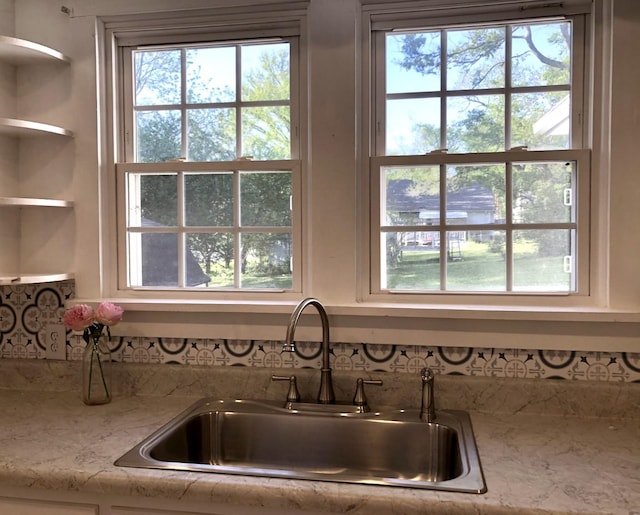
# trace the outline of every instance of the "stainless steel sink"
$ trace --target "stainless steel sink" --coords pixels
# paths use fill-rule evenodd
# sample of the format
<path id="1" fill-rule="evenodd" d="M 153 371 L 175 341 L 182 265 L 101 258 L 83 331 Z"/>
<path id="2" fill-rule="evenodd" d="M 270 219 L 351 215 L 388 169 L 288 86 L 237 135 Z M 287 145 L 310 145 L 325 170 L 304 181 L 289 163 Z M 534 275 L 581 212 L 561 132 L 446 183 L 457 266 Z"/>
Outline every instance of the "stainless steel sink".
<path id="1" fill-rule="evenodd" d="M 203 399 L 151 435 L 115 462 L 119 466 L 151 468 L 343 482 L 482 493 L 486 491 L 469 415 L 460 411 L 438 411 L 435 424 L 422 422 L 418 410 L 389 410 L 366 413 L 355 413 L 347 406 L 299 404 L 290 410 L 270 401 L 226 400 Z"/>

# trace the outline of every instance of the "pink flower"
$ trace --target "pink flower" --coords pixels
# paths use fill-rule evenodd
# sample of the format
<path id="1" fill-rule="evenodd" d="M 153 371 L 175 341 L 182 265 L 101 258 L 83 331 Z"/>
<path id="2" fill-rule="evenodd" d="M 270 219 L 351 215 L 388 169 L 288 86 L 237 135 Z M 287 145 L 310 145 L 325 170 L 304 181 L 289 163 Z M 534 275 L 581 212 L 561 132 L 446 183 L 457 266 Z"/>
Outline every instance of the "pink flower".
<path id="1" fill-rule="evenodd" d="M 65 313 L 63 319 L 64 325 L 75 331 L 82 331 L 91 325 L 94 321 L 94 312 L 92 308 L 85 304 L 78 304 L 68 309 Z"/>
<path id="2" fill-rule="evenodd" d="M 123 313 L 124 309 L 110 302 L 102 302 L 95 311 L 95 321 L 102 324 L 106 326 L 112 326 L 118 323 L 122 318 Z"/>

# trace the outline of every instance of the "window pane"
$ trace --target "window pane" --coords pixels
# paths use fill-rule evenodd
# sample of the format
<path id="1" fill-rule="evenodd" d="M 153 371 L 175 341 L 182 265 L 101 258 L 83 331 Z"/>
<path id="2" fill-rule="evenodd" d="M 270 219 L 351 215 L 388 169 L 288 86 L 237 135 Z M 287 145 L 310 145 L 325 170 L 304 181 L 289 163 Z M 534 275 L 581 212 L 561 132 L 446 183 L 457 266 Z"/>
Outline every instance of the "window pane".
<path id="1" fill-rule="evenodd" d="M 505 113 L 504 96 L 500 95 L 479 95 L 464 97 L 452 97 L 447 100 L 447 147 L 450 152 L 490 152 L 503 151 L 505 147 Z"/>
<path id="2" fill-rule="evenodd" d="M 236 71 L 236 55 L 235 47 L 196 48 L 186 50 L 187 74 L 187 102 L 192 104 L 197 103 L 209 103 L 232 102 L 236 97 L 236 83 L 235 79 Z"/>
<path id="3" fill-rule="evenodd" d="M 179 110 L 167 110 L 163 111 L 142 111 L 136 113 L 136 138 L 137 162 L 163 162 L 182 157 L 181 142 L 181 115 Z"/>
<path id="4" fill-rule="evenodd" d="M 393 290 L 440 290 L 440 265 L 439 232 L 413 232 L 390 232 L 381 234 L 381 238 L 383 253 L 381 257 L 383 265 L 382 288 Z"/>
<path id="5" fill-rule="evenodd" d="M 467 30 L 447 30 L 447 90 L 484 89 L 488 88 L 505 87 L 505 27 L 492 27 Z"/>
<path id="6" fill-rule="evenodd" d="M 387 127 L 386 132 L 386 155 L 400 155 L 423 154 L 441 148 L 440 117 L 440 100 L 432 98 L 424 99 L 410 99 L 388 100 L 386 104 Z"/>
<path id="7" fill-rule="evenodd" d="M 185 264 L 187 276 L 186 280 L 187 286 L 203 286 L 214 288 L 229 288 L 234 286 L 234 236 L 229 233 L 187 233 L 186 238 Z"/>
<path id="8" fill-rule="evenodd" d="M 160 227 L 175 226 L 177 222 L 177 177 L 173 174 L 161 175 L 139 174 L 129 174 L 129 208 L 130 214 L 128 222 L 129 226 L 146 227 Z M 141 218 L 136 217 L 138 212 Z"/>
<path id="9" fill-rule="evenodd" d="M 528 24 L 516 25 L 512 27 L 512 85 L 516 87 L 524 86 L 561 85 L 570 83 L 571 22 L 563 22 Z"/>
<path id="10" fill-rule="evenodd" d="M 438 225 L 440 216 L 440 177 L 439 166 L 408 167 L 388 167 L 381 170 L 382 177 L 381 179 L 384 186 L 383 201 L 381 207 L 384 223 L 381 225 Z"/>
<path id="11" fill-rule="evenodd" d="M 573 182 L 575 163 L 547 163 L 540 162 L 532 163 L 513 165 L 513 219 L 515 223 L 560 223 L 573 221 L 573 203 L 574 193 Z"/>
<path id="12" fill-rule="evenodd" d="M 241 173 L 240 185 L 241 205 L 241 226 L 291 226 L 291 173 L 286 173 Z"/>
<path id="13" fill-rule="evenodd" d="M 446 201 L 447 223 L 451 225 L 470 224 L 491 224 L 504 222 L 505 193 L 505 165 L 477 165 L 464 165 L 448 166 L 447 171 L 447 196 Z"/>
<path id="14" fill-rule="evenodd" d="M 133 144 L 123 146 L 124 161 L 157 164 L 143 167 L 146 173 L 125 171 L 127 219 L 125 225 L 126 263 L 129 286 L 168 288 L 178 287 L 224 289 L 253 288 L 292 289 L 293 173 L 290 166 L 267 166 L 256 169 L 245 161 L 286 161 L 292 158 L 291 117 L 299 108 L 291 100 L 292 69 L 299 69 L 292 63 L 291 38 L 263 37 L 248 27 L 234 32 L 238 40 L 223 40 L 226 27 L 209 41 L 191 43 L 177 42 L 171 47 L 141 47 L 134 41 L 124 49 L 119 65 L 131 63 L 131 84 L 120 84 L 120 89 L 131 88 L 131 94 L 123 94 L 123 131 L 132 128 Z M 204 167 L 203 162 L 234 162 L 238 165 Z M 171 169 L 159 163 L 172 162 Z M 182 36 L 176 33 L 176 41 L 183 41 Z"/>
<path id="15" fill-rule="evenodd" d="M 199 174 L 193 173 L 185 175 L 184 181 L 185 203 L 185 225 L 190 226 L 212 226 L 216 227 L 233 226 L 234 221 L 233 208 L 233 173 Z"/>
<path id="16" fill-rule="evenodd" d="M 221 161 L 232 160 L 236 158 L 236 147 L 235 110 L 230 108 L 214 108 L 212 109 L 192 109 L 187 112 L 188 128 L 188 160 L 201 162 L 208 161 Z"/>
<path id="17" fill-rule="evenodd" d="M 242 156 L 250 156 L 255 160 L 267 160 L 290 159 L 291 155 L 290 130 L 290 110 L 288 106 L 273 107 L 254 107 L 242 109 Z"/>
<path id="18" fill-rule="evenodd" d="M 134 60 L 137 64 L 134 81 L 136 106 L 149 106 L 136 112 L 136 161 L 141 162 L 162 162 L 182 158 L 197 162 L 233 160 L 241 156 L 249 156 L 260 160 L 291 159 L 290 46 L 288 42 L 256 44 L 239 43 L 234 45 L 176 49 L 164 51 L 134 51 Z M 182 123 L 181 114 L 185 110 L 187 114 L 186 127 L 186 142 L 182 142 Z M 235 63 L 239 51 L 242 56 L 241 72 Z M 242 100 L 235 89 L 239 83 L 242 89 Z M 192 109 L 193 104 L 203 104 L 202 109 Z M 184 56 L 184 70 L 180 57 Z M 166 109 L 170 104 L 176 109 Z"/>
<path id="19" fill-rule="evenodd" d="M 550 291 L 567 292 L 573 290 L 573 268 L 572 264 L 575 260 L 572 250 L 574 248 L 573 241 L 575 237 L 574 231 L 570 230 L 549 229 L 540 230 L 514 231 L 513 283 L 514 291 Z"/>
<path id="20" fill-rule="evenodd" d="M 129 237 L 129 246 L 131 250 L 129 254 L 130 260 L 129 269 L 138 271 L 137 280 L 131 279 L 131 286 L 162 286 L 169 287 L 178 285 L 178 241 L 176 233 L 144 233 L 140 234 L 132 233 Z M 138 245 L 139 251 L 135 251 Z"/>
<path id="21" fill-rule="evenodd" d="M 573 92 L 571 81 L 581 70 L 572 70 L 572 21 L 557 18 L 466 24 L 429 28 L 429 18 L 416 20 L 413 31 L 406 16 L 398 16 L 398 28 L 389 28 L 384 41 L 384 77 L 376 76 L 377 85 L 384 79 L 384 95 L 376 93 L 372 135 L 384 128 L 384 148 L 373 149 L 385 164 L 371 174 L 380 177 L 380 205 L 373 204 L 372 216 L 380 221 L 380 280 L 372 285 L 381 289 L 467 292 L 548 291 L 574 291 L 576 225 L 576 156 L 572 153 L 565 161 L 554 151 L 555 162 L 512 162 L 501 153 L 520 146 L 539 151 L 572 149 L 572 102 L 580 102 Z M 562 273 L 562 278 L 529 280 L 523 277 L 525 260 L 531 260 L 532 275 L 543 275 L 550 258 Z M 402 155 L 412 155 L 413 166 L 398 166 Z M 445 151 L 418 158 L 442 147 Z M 376 109 L 382 100 L 385 108 L 380 114 Z M 380 15 L 393 23 L 393 16 Z M 517 159 L 525 153 L 512 152 Z"/>
<path id="22" fill-rule="evenodd" d="M 479 234 L 473 239 L 469 239 L 466 231 L 449 231 L 447 235 L 447 290 L 456 291 L 506 291 L 506 264 L 504 251 L 505 231 L 485 231 Z"/>
<path id="23" fill-rule="evenodd" d="M 290 234 L 270 233 L 248 233 L 241 236 L 242 259 L 241 266 L 241 288 L 273 288 L 290 289 L 292 285 L 292 272 L 291 267 L 292 247 Z"/>
<path id="24" fill-rule="evenodd" d="M 133 52 L 134 60 L 134 99 L 136 106 L 165 105 L 180 104 L 181 65 L 180 50 L 156 50 L 154 51 L 137 51 Z"/>
<path id="25" fill-rule="evenodd" d="M 576 161 L 514 163 L 509 166 L 512 214 L 506 218 L 507 192 L 507 163 L 446 165 L 446 200 L 439 197 L 440 165 L 408 167 L 388 166 L 380 169 L 382 183 L 385 187 L 381 195 L 381 261 L 380 284 L 383 289 L 400 290 L 431 290 L 493 292 L 518 291 L 543 291 L 548 285 L 548 291 L 574 291 L 573 269 L 575 258 L 570 249 L 575 248 L 575 213 L 574 198 Z M 534 274 L 544 274 L 553 267 L 556 269 L 553 280 L 532 279 Z M 515 230 L 510 223 L 547 225 L 529 230 Z M 447 261 L 443 287 L 439 287 L 441 274 L 439 263 L 445 256 Z M 441 220 L 441 201 L 446 205 L 446 220 Z M 415 230 L 422 225 L 434 226 L 432 231 Z M 512 278 L 508 276 L 507 262 L 513 263 Z M 446 235 L 445 247 L 441 248 L 441 233 Z M 499 230 L 487 230 L 490 225 L 500 225 Z M 388 232 L 388 227 L 394 227 L 395 232 Z"/>
<path id="26" fill-rule="evenodd" d="M 242 101 L 286 100 L 290 98 L 290 52 L 288 43 L 276 43 L 274 44 L 267 44 L 245 45 L 241 46 L 242 64 Z"/>
<path id="27" fill-rule="evenodd" d="M 569 92 L 542 92 L 538 93 L 512 94 L 512 139 L 511 146 L 527 145 L 530 150 L 559 149 L 570 148 L 570 105 L 571 101 Z"/>
<path id="28" fill-rule="evenodd" d="M 388 94 L 401 93 L 431 92 L 440 90 L 441 61 L 441 31 L 433 31 L 413 34 L 386 34 L 386 90 Z"/>

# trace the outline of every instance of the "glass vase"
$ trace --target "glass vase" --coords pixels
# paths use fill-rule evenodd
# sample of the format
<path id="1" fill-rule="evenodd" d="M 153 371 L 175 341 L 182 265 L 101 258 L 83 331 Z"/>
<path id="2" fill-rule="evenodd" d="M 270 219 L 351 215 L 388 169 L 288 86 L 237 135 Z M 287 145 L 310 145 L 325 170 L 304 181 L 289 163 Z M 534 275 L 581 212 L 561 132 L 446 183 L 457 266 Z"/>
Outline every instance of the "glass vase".
<path id="1" fill-rule="evenodd" d="M 111 354 L 106 335 L 102 335 L 96 339 L 92 337 L 86 346 L 83 355 L 82 368 L 83 366 L 82 375 L 83 382 L 82 389 L 82 398 L 84 403 L 88 405 L 96 405 L 110 403 L 112 393 L 111 382 Z"/>

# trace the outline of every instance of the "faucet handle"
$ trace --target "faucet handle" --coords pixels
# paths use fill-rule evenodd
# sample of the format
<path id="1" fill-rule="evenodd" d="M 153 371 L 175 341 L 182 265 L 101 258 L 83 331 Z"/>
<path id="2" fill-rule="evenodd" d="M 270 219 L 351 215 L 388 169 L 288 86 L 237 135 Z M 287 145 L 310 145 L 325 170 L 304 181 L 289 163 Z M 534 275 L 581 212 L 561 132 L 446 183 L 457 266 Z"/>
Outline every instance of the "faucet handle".
<path id="1" fill-rule="evenodd" d="M 282 352 L 294 352 L 296 351 L 296 347 L 295 342 L 289 342 L 291 343 L 285 342 L 284 341 L 282 348 Z"/>
<path id="2" fill-rule="evenodd" d="M 382 380 L 366 380 L 362 378 L 358 378 L 356 384 L 356 389 L 352 404 L 359 407 L 359 412 L 365 413 L 370 411 L 364 389 L 364 384 L 379 385 L 380 387 L 383 383 Z"/>
<path id="3" fill-rule="evenodd" d="M 297 388 L 297 381 L 295 375 L 288 376 L 284 376 L 272 375 L 272 381 L 289 381 L 289 388 L 287 394 L 286 402 L 284 407 L 288 409 L 293 409 L 293 403 L 300 402 L 300 396 L 299 392 Z"/>

